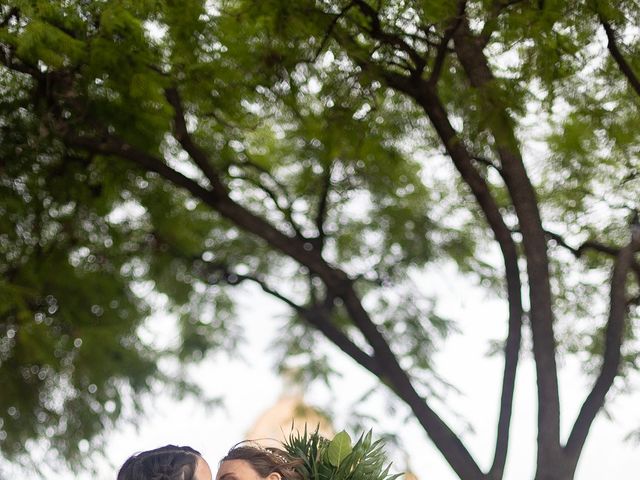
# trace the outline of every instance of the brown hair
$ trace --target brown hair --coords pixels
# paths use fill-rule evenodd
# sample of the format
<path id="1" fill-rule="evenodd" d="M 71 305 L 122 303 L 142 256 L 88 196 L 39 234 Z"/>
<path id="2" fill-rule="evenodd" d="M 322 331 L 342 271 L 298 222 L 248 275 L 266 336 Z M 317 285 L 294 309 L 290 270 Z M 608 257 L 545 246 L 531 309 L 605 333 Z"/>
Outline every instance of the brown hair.
<path id="1" fill-rule="evenodd" d="M 236 445 L 230 449 L 226 456 L 221 459 L 220 464 L 226 461 L 235 460 L 244 460 L 257 472 L 260 477 L 265 478 L 273 473 L 277 473 L 281 476 L 283 480 L 303 480 L 303 476 L 295 469 L 304 463 L 301 459 L 295 459 L 282 449 L 270 447 L 264 448 L 257 445 L 251 445 L 243 442 Z"/>

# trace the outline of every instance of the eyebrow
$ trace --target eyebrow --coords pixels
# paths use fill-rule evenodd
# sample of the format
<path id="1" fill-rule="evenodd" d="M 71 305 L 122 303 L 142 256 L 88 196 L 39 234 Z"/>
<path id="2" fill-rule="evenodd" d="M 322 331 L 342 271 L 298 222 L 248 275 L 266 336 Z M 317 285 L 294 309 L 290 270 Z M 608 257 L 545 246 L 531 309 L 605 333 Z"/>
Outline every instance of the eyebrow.
<path id="1" fill-rule="evenodd" d="M 228 472 L 220 476 L 218 480 L 222 480 L 235 478 L 235 476 L 233 472 Z"/>

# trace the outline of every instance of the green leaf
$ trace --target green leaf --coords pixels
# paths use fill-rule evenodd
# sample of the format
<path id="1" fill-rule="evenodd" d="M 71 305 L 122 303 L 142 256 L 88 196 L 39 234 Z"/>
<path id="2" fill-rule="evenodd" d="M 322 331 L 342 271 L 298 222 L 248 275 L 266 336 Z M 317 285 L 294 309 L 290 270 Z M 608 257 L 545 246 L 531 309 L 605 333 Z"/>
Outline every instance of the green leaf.
<path id="1" fill-rule="evenodd" d="M 352 451 L 351 439 L 347 432 L 341 430 L 329 444 L 326 452 L 327 458 L 332 466 L 338 467 L 342 462 Z"/>

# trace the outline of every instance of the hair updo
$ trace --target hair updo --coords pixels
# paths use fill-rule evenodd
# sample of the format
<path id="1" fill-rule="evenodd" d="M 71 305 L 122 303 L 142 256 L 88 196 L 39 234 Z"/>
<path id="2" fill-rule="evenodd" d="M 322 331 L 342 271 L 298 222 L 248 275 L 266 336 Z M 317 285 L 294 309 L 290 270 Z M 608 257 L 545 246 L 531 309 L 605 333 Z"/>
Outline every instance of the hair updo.
<path id="1" fill-rule="evenodd" d="M 117 480 L 193 480 L 195 474 L 197 461 L 201 454 L 191 447 L 182 446 L 167 445 L 156 449 L 143 452 L 133 455 L 127 459 L 120 469 L 117 476 Z"/>
<path id="2" fill-rule="evenodd" d="M 220 464 L 226 461 L 237 460 L 244 460 L 257 472 L 260 477 L 265 478 L 274 473 L 278 473 L 282 478 L 282 480 L 303 480 L 302 476 L 295 468 L 303 464 L 302 459 L 295 459 L 282 449 L 270 447 L 263 447 L 253 444 L 241 443 L 231 448 L 225 457 L 221 459 Z"/>

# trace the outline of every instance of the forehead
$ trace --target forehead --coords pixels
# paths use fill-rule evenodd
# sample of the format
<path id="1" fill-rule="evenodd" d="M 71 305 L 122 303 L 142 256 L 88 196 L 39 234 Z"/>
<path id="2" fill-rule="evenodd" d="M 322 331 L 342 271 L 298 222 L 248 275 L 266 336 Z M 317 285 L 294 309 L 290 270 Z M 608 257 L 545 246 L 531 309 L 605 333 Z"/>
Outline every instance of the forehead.
<path id="1" fill-rule="evenodd" d="M 194 478 L 194 480 L 212 480 L 212 473 L 208 464 L 202 457 L 198 456 Z"/>
<path id="2" fill-rule="evenodd" d="M 222 480 L 223 477 L 228 477 L 229 480 L 233 477 L 237 480 L 250 480 L 258 478 L 260 477 L 247 461 L 238 459 L 223 461 L 220 466 L 216 475 L 216 480 Z"/>

